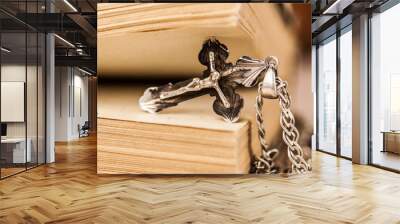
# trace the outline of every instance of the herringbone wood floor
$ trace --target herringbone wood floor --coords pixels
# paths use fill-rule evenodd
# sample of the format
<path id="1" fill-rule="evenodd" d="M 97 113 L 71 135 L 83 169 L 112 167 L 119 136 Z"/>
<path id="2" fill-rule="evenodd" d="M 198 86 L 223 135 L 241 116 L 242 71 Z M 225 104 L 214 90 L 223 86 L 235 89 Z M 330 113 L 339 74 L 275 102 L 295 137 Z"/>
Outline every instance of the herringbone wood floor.
<path id="1" fill-rule="evenodd" d="M 57 145 L 57 163 L 40 167 L 10 178 L 0 181 L 0 223 L 175 223 L 326 223 L 400 223 L 400 175 L 381 170 L 373 167 L 353 165 L 348 161 L 317 152 L 313 154 L 313 173 L 306 175 L 287 178 L 275 176 L 124 176 L 96 176 L 96 138 L 87 138 L 81 141 Z"/>

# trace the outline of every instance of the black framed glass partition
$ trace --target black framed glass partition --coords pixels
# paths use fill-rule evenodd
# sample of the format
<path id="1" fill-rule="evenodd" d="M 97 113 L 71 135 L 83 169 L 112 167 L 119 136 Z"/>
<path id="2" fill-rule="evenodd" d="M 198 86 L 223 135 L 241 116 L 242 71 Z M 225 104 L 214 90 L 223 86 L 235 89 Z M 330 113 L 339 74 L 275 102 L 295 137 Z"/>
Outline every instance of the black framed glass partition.
<path id="1" fill-rule="evenodd" d="M 352 64 L 352 27 L 349 25 L 338 31 L 333 35 L 319 43 L 316 48 L 316 62 L 317 98 L 316 102 L 317 114 L 316 120 L 317 126 L 317 142 L 316 146 L 317 150 L 349 159 L 352 157 Z"/>
<path id="2" fill-rule="evenodd" d="M 22 31 L 20 32 L 1 32 L 1 39 L 2 54 L 1 59 L 1 108 L 1 123 L 2 129 L 0 149 L 1 151 L 1 178 L 26 170 L 26 158 L 30 157 L 28 149 L 28 155 L 26 155 L 26 119 L 25 117 L 26 113 L 25 109 L 26 81 L 26 33 Z"/>
<path id="3" fill-rule="evenodd" d="M 384 10 L 378 10 L 371 15 L 370 22 L 370 103 L 369 117 L 370 123 L 370 157 L 369 159 L 371 164 L 390 169 L 400 171 L 400 102 L 399 98 L 400 94 L 400 65 L 399 61 L 400 43 L 400 31 L 398 24 L 400 20 L 400 4 L 390 5 L 393 1 L 387 3 L 392 7 L 387 7 L 383 6 Z"/>
<path id="4" fill-rule="evenodd" d="M 1 103 L 0 108 L 1 133 L 0 156 L 0 179 L 4 178 L 37 166 L 45 162 L 45 62 L 46 55 L 45 48 L 46 41 L 45 34 L 24 23 L 20 18 L 28 13 L 39 13 L 43 11 L 44 1 L 0 1 L 0 43 L 1 51 L 0 64 L 1 68 L 0 79 L 1 84 L 0 89 L 1 95 L 0 99 Z"/>

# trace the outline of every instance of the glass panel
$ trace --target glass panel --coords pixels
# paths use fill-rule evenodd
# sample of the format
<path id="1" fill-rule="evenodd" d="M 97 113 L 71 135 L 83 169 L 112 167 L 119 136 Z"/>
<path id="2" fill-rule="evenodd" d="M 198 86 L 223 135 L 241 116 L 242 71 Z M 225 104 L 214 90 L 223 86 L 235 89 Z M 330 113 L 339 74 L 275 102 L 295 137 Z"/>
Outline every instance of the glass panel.
<path id="1" fill-rule="evenodd" d="M 27 112 L 27 149 L 31 158 L 28 158 L 27 167 L 29 168 L 37 166 L 38 161 L 38 144 L 37 140 L 38 124 L 38 110 L 37 106 L 38 102 L 38 90 L 37 86 L 38 80 L 38 35 L 36 31 L 28 29 L 27 33 L 27 92 L 26 96 L 27 96 L 26 102 L 27 106 L 26 110 Z M 37 1 L 32 1 L 27 3 L 27 13 L 37 13 L 38 9 Z M 30 21 L 34 23 L 36 21 Z"/>
<path id="2" fill-rule="evenodd" d="M 399 101 L 398 97 L 400 94 L 400 66 L 398 54 L 400 51 L 400 33 L 396 28 L 400 19 L 400 3 L 384 12 L 373 16 L 371 20 L 372 36 L 372 52 L 371 56 L 372 62 L 371 86 L 372 90 L 371 103 L 371 119 L 372 123 L 371 127 L 372 141 L 372 163 L 393 169 L 400 170 L 400 120 Z"/>
<path id="3" fill-rule="evenodd" d="M 347 157 L 352 158 L 352 33 L 350 29 L 349 31 L 341 35 L 340 40 L 340 107 L 341 135 L 341 145 L 340 149 L 341 151 L 341 155 Z"/>
<path id="4" fill-rule="evenodd" d="M 27 97 L 26 101 L 27 105 L 27 150 L 30 151 L 28 161 L 27 168 L 33 167 L 37 165 L 37 156 L 38 158 L 37 149 L 37 134 L 38 130 L 37 121 L 37 89 L 37 75 L 38 71 L 37 64 L 38 60 L 37 53 L 37 42 L 38 40 L 36 31 L 27 33 L 28 42 L 27 60 L 28 58 L 27 67 Z"/>
<path id="5" fill-rule="evenodd" d="M 2 177 L 8 176 L 25 170 L 26 160 L 30 158 L 30 151 L 26 152 L 26 130 L 25 107 L 26 81 L 26 32 L 3 32 L 1 35 L 1 45 L 5 50 L 1 50 L 1 121 L 2 125 L 1 154 Z"/>
<path id="6" fill-rule="evenodd" d="M 317 49 L 316 45 L 312 45 L 312 79 L 313 99 L 313 126 L 312 145 L 312 150 L 316 150 L 317 147 L 316 146 L 317 138 L 316 140 L 317 132 L 316 134 L 317 128 L 317 123 L 318 125 L 317 118 L 318 120 L 317 109 L 317 93 L 318 93 L 316 84 L 317 84 L 316 80 L 317 74 Z"/>
<path id="7" fill-rule="evenodd" d="M 24 13 L 41 13 L 45 12 L 45 0 L 38 1 L 0 1 L 0 7 L 11 14 L 0 12 L 0 32 L 1 56 L 0 60 L 1 68 L 1 104 L 0 108 L 1 114 L 1 132 L 2 138 L 0 146 L 0 177 L 2 178 L 16 173 L 45 162 L 45 60 L 46 56 L 45 51 L 45 35 L 36 30 L 10 15 L 14 15 L 24 20 Z"/>
<path id="8" fill-rule="evenodd" d="M 336 153 L 336 37 L 334 36 L 328 41 L 319 45 L 317 55 L 318 53 L 318 123 L 318 149 L 332 153 Z"/>
<path id="9" fill-rule="evenodd" d="M 45 61 L 46 57 L 45 50 L 45 35 L 39 32 L 38 39 L 39 37 L 38 44 L 38 81 L 38 163 L 41 164 L 45 163 L 45 106 Z"/>

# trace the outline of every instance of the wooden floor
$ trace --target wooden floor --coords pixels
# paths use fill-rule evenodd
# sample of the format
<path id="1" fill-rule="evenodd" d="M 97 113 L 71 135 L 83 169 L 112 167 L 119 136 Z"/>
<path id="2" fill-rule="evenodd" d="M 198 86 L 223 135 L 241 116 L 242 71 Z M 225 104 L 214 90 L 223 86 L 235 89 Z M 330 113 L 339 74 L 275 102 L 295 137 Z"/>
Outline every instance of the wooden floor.
<path id="1" fill-rule="evenodd" d="M 234 176 L 96 176 L 96 138 L 88 138 L 84 140 L 57 146 L 57 163 L 37 168 L 0 181 L 0 223 L 175 223 L 327 223 L 400 223 L 400 175 L 372 167 L 353 165 L 348 161 L 321 153 L 313 153 L 313 173 L 305 175 L 287 178 L 276 176 Z"/>
<path id="2" fill-rule="evenodd" d="M 374 150 L 373 159 L 373 163 L 378 165 L 386 167 L 397 170 L 400 170 L 400 154 L 398 154 L 390 152 L 382 152 L 379 150 Z"/>
<path id="3" fill-rule="evenodd" d="M 26 170 L 24 166 L 23 168 L 1 168 L 1 176 L 2 178 L 5 177 L 21 172 L 22 172 Z"/>

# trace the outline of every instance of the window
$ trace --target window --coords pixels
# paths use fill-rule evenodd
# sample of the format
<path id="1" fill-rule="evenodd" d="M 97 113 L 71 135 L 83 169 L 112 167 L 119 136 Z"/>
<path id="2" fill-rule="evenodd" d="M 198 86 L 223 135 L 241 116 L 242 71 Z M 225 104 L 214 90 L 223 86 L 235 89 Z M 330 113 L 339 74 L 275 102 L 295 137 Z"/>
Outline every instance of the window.
<path id="1" fill-rule="evenodd" d="M 399 98 L 400 94 L 400 65 L 399 61 L 400 43 L 400 35 L 398 23 L 400 20 L 400 5 L 398 4 L 381 13 L 374 14 L 371 20 L 371 77 L 370 118 L 371 122 L 370 129 L 370 137 L 372 142 L 370 154 L 370 159 L 373 164 L 397 170 L 400 170 L 400 102 Z"/>
<path id="2" fill-rule="evenodd" d="M 345 29 L 342 32 L 339 43 L 340 47 L 340 58 L 339 56 L 340 64 L 340 155 L 345 157 L 352 158 L 352 38 L 351 25 Z"/>
<path id="3" fill-rule="evenodd" d="M 318 95 L 317 100 L 318 119 L 317 149 L 332 153 L 336 153 L 336 132 L 337 134 L 336 125 L 336 75 L 336 36 L 333 36 L 323 43 L 319 45 L 317 52 L 318 73 L 317 94 Z"/>
<path id="4" fill-rule="evenodd" d="M 46 56 L 45 51 L 45 34 L 27 25 L 15 18 L 11 15 L 0 11 L 0 45 L 1 49 L 0 66 L 0 91 L 1 99 L 0 112 L 1 133 L 0 156 L 0 178 L 4 178 L 37 166 L 41 164 L 45 163 L 45 60 Z M 0 1 L 0 7 L 5 6 L 10 10 L 15 10 L 16 14 L 22 15 L 25 13 L 41 13 L 42 8 L 39 6 L 44 5 L 44 1 L 21 1 L 16 3 L 15 1 Z"/>
<path id="5" fill-rule="evenodd" d="M 316 117 L 318 130 L 317 141 L 317 149 L 326 152 L 350 159 L 352 156 L 352 26 L 349 25 L 332 36 L 318 45 L 317 56 L 317 119 Z"/>

